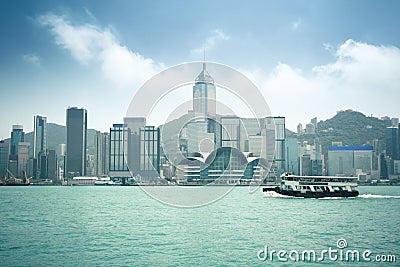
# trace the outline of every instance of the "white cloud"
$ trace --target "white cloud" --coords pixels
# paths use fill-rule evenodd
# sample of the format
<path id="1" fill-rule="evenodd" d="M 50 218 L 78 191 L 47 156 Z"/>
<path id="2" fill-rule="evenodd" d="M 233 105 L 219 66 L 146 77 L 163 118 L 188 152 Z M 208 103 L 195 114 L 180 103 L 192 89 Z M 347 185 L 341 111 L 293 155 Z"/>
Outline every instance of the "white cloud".
<path id="1" fill-rule="evenodd" d="M 400 48 L 389 46 L 376 46 L 359 42 L 349 39 L 338 48 L 335 55 L 337 59 L 335 62 L 325 65 L 314 67 L 313 71 L 319 76 L 326 78 L 334 77 L 336 81 L 344 84 L 352 88 L 352 90 L 363 91 L 377 89 L 384 85 L 386 90 L 391 89 L 400 89 Z"/>
<path id="2" fill-rule="evenodd" d="M 129 88 L 139 85 L 163 68 L 163 64 L 157 64 L 152 60 L 132 51 L 128 48 L 120 43 L 109 28 L 101 28 L 92 24 L 75 25 L 65 17 L 50 13 L 40 16 L 37 20 L 43 26 L 48 27 L 55 40 L 56 44 L 69 51 L 74 58 L 82 64 L 89 64 L 93 62 L 100 62 L 103 73 L 106 78 L 112 81 L 121 88 Z"/>
<path id="3" fill-rule="evenodd" d="M 196 48 L 191 50 L 191 54 L 197 54 L 195 55 L 202 54 L 203 54 L 204 50 L 207 52 L 207 51 L 211 50 L 217 46 L 219 42 L 226 41 L 230 40 L 231 37 L 225 33 L 224 32 L 224 31 L 220 29 L 216 29 L 212 31 L 211 34 L 205 41 L 202 45 Z"/>
<path id="4" fill-rule="evenodd" d="M 399 118 L 400 112 L 398 105 L 398 96 L 400 89 L 400 48 L 391 46 L 377 46 L 355 41 L 350 39 L 335 49 L 335 61 L 324 65 L 316 66 L 306 74 L 302 70 L 293 68 L 289 65 L 281 63 L 277 65 L 272 73 L 268 75 L 261 70 L 252 71 L 247 73 L 251 79 L 255 81 L 266 97 L 273 114 L 286 116 L 289 127 L 292 131 L 299 122 L 306 123 L 305 119 L 317 116 L 322 120 L 332 116 L 339 110 L 351 108 L 369 114 L 394 116 Z"/>
<path id="5" fill-rule="evenodd" d="M 30 64 L 32 64 L 36 66 L 40 66 L 40 61 L 41 61 L 39 57 L 40 56 L 38 56 L 34 54 L 24 54 L 22 57 L 22 59 L 26 62 Z"/>

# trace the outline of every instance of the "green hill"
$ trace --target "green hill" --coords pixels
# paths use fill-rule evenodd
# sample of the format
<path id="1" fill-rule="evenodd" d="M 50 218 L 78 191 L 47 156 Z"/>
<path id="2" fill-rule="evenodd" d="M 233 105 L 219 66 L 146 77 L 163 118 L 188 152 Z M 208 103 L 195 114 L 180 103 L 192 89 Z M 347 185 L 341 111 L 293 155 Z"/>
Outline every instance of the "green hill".
<path id="1" fill-rule="evenodd" d="M 332 142 L 342 142 L 343 145 L 348 145 L 359 146 L 372 144 L 372 140 L 377 139 L 384 141 L 385 137 L 385 128 L 388 126 L 390 122 L 386 120 L 382 120 L 375 117 L 368 117 L 359 112 L 350 110 L 340 111 L 332 118 L 324 121 L 318 122 L 317 126 L 318 130 L 316 135 L 306 134 L 298 136 L 299 141 L 308 141 L 313 144 L 315 138 L 319 138 L 320 144 L 321 142 L 323 152 L 326 153 L 329 146 L 331 146 Z"/>
<path id="2" fill-rule="evenodd" d="M 66 126 L 60 125 L 53 123 L 47 123 L 47 134 L 46 138 L 47 144 L 47 148 L 56 150 L 56 155 L 60 155 L 61 151 L 60 150 L 60 144 L 66 144 Z M 87 146 L 89 154 L 94 154 L 95 152 L 94 139 L 96 130 L 92 129 L 87 129 Z M 33 146 L 34 132 L 29 132 L 25 134 L 25 141 L 31 143 L 30 155 L 33 155 Z M 4 141 L 10 142 L 10 137 Z"/>

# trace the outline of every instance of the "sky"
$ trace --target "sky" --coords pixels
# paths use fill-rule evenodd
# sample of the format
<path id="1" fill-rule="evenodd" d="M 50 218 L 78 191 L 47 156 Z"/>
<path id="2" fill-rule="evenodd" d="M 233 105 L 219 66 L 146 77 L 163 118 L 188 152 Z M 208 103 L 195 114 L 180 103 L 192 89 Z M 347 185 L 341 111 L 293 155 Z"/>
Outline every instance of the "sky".
<path id="1" fill-rule="evenodd" d="M 82 107 L 88 109 L 88 127 L 107 132 L 112 124 L 121 122 L 135 93 L 145 81 L 164 69 L 185 62 L 202 61 L 206 50 L 206 60 L 227 65 L 247 75 L 258 87 L 264 96 L 274 116 L 286 116 L 286 127 L 294 131 L 298 123 L 307 124 L 314 116 L 323 121 L 334 116 L 338 110 L 352 109 L 377 117 L 385 116 L 400 117 L 399 97 L 400 93 L 400 1 L 347 0 L 323 1 L 170 1 L 76 1 L 46 0 L 30 1 L 0 1 L 0 32 L 2 37 L 0 44 L 0 139 L 9 138 L 12 124 L 23 124 L 25 132 L 33 131 L 33 115 L 47 116 L 47 121 L 65 125 L 66 109 L 70 106 Z"/>

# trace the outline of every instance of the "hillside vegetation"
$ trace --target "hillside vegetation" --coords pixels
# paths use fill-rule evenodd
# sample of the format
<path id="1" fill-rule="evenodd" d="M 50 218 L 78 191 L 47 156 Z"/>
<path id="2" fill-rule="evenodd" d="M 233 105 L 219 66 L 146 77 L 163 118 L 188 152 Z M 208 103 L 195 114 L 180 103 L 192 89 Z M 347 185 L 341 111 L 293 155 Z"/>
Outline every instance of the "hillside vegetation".
<path id="1" fill-rule="evenodd" d="M 318 122 L 317 127 L 318 125 L 317 135 L 306 134 L 298 136 L 299 141 L 308 141 L 313 144 L 315 138 L 318 138 L 322 146 L 323 151 L 325 154 L 329 146 L 331 146 L 332 142 L 341 142 L 345 145 L 359 146 L 372 144 L 372 140 L 377 139 L 384 141 L 385 137 L 385 129 L 390 123 L 390 121 L 379 119 L 375 117 L 368 117 L 359 112 L 350 110 L 340 111 L 332 118 L 324 121 Z"/>

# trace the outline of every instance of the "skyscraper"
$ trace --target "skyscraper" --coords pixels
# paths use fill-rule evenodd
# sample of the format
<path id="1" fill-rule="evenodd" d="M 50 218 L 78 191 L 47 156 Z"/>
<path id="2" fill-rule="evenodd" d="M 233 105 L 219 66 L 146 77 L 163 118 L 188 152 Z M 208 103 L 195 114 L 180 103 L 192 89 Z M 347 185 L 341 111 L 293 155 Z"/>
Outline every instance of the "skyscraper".
<path id="1" fill-rule="evenodd" d="M 66 119 L 67 121 L 67 144 L 66 167 L 66 177 L 83 176 L 86 174 L 86 159 L 87 137 L 87 113 L 86 109 L 79 109 L 75 107 L 67 108 L 67 115 Z"/>
<path id="2" fill-rule="evenodd" d="M 390 157 L 393 161 L 394 160 L 400 159 L 399 142 L 399 130 L 398 126 L 390 126 L 392 127 L 387 127 L 385 130 L 386 144 L 386 155 Z"/>
<path id="3" fill-rule="evenodd" d="M 299 170 L 300 175 L 305 176 L 313 175 L 312 174 L 312 161 L 310 155 L 306 155 L 308 154 L 304 155 L 303 155 L 300 157 Z"/>
<path id="4" fill-rule="evenodd" d="M 40 171 L 38 176 L 40 179 L 44 179 L 53 180 L 53 182 L 57 181 L 58 179 L 58 165 L 56 151 L 54 150 L 47 150 L 39 154 L 40 160 L 39 159 L 40 165 Z"/>
<path id="5" fill-rule="evenodd" d="M 0 140 L 0 178 L 4 178 L 7 172 L 9 159 L 10 148 L 9 143 L 6 143 L 2 140 Z"/>
<path id="6" fill-rule="evenodd" d="M 45 151 L 47 147 L 46 144 L 46 138 L 47 122 L 47 118 L 42 116 L 36 115 L 38 116 L 34 116 L 34 137 L 33 152 L 34 158 L 38 158 L 40 152 L 41 152 Z"/>
<path id="7" fill-rule="evenodd" d="M 250 152 L 256 157 L 264 157 L 266 160 L 268 154 L 267 149 L 273 149 L 274 145 L 274 137 L 271 139 L 269 139 L 270 135 L 266 133 L 268 132 L 267 128 L 271 127 L 272 132 L 274 132 L 273 127 L 273 125 L 266 125 L 266 120 L 262 119 L 252 118 L 240 118 L 241 123 L 239 136 L 240 136 L 240 151 Z M 270 148 L 269 145 L 273 145 Z"/>
<path id="8" fill-rule="evenodd" d="M 110 177 L 119 178 L 123 180 L 127 178 L 131 177 L 128 166 L 128 153 L 130 133 L 130 129 L 124 124 L 113 124 L 113 126 L 110 130 L 110 139 L 109 162 L 109 173 Z"/>
<path id="9" fill-rule="evenodd" d="M 124 117 L 123 120 L 124 120 L 124 124 L 130 129 L 131 134 L 137 133 L 138 135 L 139 133 L 141 128 L 145 127 L 146 123 L 146 118 L 144 117 Z"/>
<path id="10" fill-rule="evenodd" d="M 128 153 L 127 157 L 129 170 L 136 176 L 139 172 L 139 165 L 140 143 L 140 129 L 146 126 L 146 117 L 124 117 L 123 119 L 124 123 L 129 130 L 129 134 Z"/>
<path id="11" fill-rule="evenodd" d="M 275 160 L 278 170 L 282 173 L 285 168 L 285 117 L 266 117 L 266 123 L 269 124 L 273 124 L 275 127 Z"/>
<path id="12" fill-rule="evenodd" d="M 11 138 L 10 157 L 11 160 L 17 160 L 18 154 L 18 143 L 20 142 L 24 142 L 25 133 L 24 133 L 22 125 L 13 125 L 12 127 Z"/>
<path id="13" fill-rule="evenodd" d="M 41 167 L 42 165 L 41 160 L 42 156 L 46 153 L 46 138 L 47 118 L 42 116 L 36 115 L 38 116 L 34 116 L 34 126 L 33 149 L 33 172 L 32 174 L 34 178 L 38 178 L 43 176 L 41 173 Z M 47 169 L 43 171 L 47 173 Z"/>
<path id="14" fill-rule="evenodd" d="M 67 177 L 66 174 L 66 144 L 60 144 L 60 159 L 59 161 L 61 169 L 60 171 L 60 175 L 61 177 L 65 178 Z M 62 176 L 61 175 L 62 173 Z"/>
<path id="15" fill-rule="evenodd" d="M 241 146 L 241 130 L 243 127 L 242 123 L 240 118 L 236 116 L 223 116 L 220 118 L 221 124 L 221 137 L 222 147 L 232 147 L 236 148 L 240 150 L 244 150 Z"/>
<path id="16" fill-rule="evenodd" d="M 140 132 L 140 175 L 146 177 L 156 177 L 159 175 L 160 167 L 160 132 L 159 128 L 155 128 L 154 126 L 147 126 L 139 130 Z"/>
<path id="17" fill-rule="evenodd" d="M 371 174 L 372 166 L 372 153 L 373 149 L 372 146 L 333 146 L 328 148 L 328 175 L 332 176 L 341 175 L 347 176 L 349 175 L 353 176 L 356 174 L 356 170 L 358 169 L 367 174 Z"/>
<path id="18" fill-rule="evenodd" d="M 387 157 L 385 157 L 384 153 L 381 153 L 379 156 L 379 162 L 378 160 L 379 170 L 379 178 L 384 179 L 388 179 L 389 177 L 388 166 L 387 161 Z"/>
<path id="19" fill-rule="evenodd" d="M 18 169 L 17 173 L 19 178 L 20 176 L 22 179 L 25 175 L 29 178 L 31 176 L 30 155 L 29 156 L 30 143 L 28 142 L 19 142 L 18 145 L 18 156 L 17 154 Z"/>
<path id="20" fill-rule="evenodd" d="M 216 115 L 216 88 L 214 84 L 214 80 L 213 79 L 206 69 L 206 63 L 203 63 L 203 69 L 200 73 L 195 80 L 195 84 L 193 88 L 193 108 L 194 112 L 203 114 L 206 118 L 210 115 Z"/>
<path id="21" fill-rule="evenodd" d="M 298 139 L 293 137 L 291 137 L 285 139 L 285 154 L 286 158 L 285 165 L 285 171 L 290 172 L 297 175 L 299 174 L 299 168 L 298 143 Z"/>
<path id="22" fill-rule="evenodd" d="M 54 181 L 58 180 L 58 168 L 56 151 L 54 150 L 47 150 L 47 175 L 46 179 L 50 179 Z"/>
<path id="23" fill-rule="evenodd" d="M 41 171 L 37 172 L 40 174 L 36 176 L 40 178 L 41 179 L 47 179 L 47 171 L 48 167 L 47 154 L 46 152 L 43 152 L 39 153 L 39 159 L 38 157 L 37 161 L 39 164 L 38 169 Z"/>
<path id="24" fill-rule="evenodd" d="M 106 175 L 108 174 L 109 166 L 109 134 L 107 133 L 102 133 L 98 131 L 95 136 L 95 146 L 96 150 L 95 159 L 95 175 L 97 176 Z"/>

